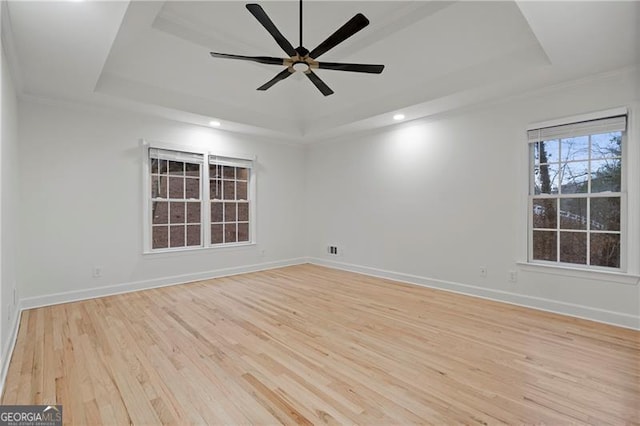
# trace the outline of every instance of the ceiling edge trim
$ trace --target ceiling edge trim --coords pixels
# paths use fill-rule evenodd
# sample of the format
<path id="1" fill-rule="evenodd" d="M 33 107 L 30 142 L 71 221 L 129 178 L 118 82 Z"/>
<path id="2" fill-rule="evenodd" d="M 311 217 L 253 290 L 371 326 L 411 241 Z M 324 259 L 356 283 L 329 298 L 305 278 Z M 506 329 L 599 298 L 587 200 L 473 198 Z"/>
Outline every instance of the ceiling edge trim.
<path id="1" fill-rule="evenodd" d="M 169 110 L 168 108 L 158 107 L 156 111 L 149 111 L 137 108 L 132 104 L 137 104 L 137 102 L 125 100 L 121 101 L 117 104 L 111 104 L 98 101 L 94 102 L 82 100 L 55 98 L 51 97 L 27 93 L 23 93 L 18 96 L 20 101 L 53 107 L 60 107 L 72 110 L 89 111 L 96 113 L 129 115 L 133 114 L 155 120 L 177 123 L 184 125 L 204 128 L 213 131 L 245 136 L 251 138 L 258 138 L 263 141 L 279 145 L 283 145 L 297 147 L 304 147 L 305 145 L 301 137 L 292 137 L 288 138 L 283 135 L 265 134 L 258 132 L 263 128 L 256 128 L 256 132 L 218 128 L 214 129 L 205 124 L 201 124 L 164 115 L 158 112 L 159 109 Z"/>
<path id="2" fill-rule="evenodd" d="M 552 84 L 537 88 L 524 91 L 501 97 L 497 99 L 489 99 L 470 104 L 464 105 L 448 110 L 425 115 L 418 116 L 399 123 L 395 122 L 390 122 L 389 124 L 373 128 L 345 130 L 336 134 L 324 137 L 320 136 L 314 139 L 304 140 L 303 138 L 302 143 L 307 146 L 329 144 L 340 142 L 347 136 L 361 136 L 379 133 L 388 131 L 394 127 L 396 128 L 405 126 L 409 123 L 420 121 L 432 122 L 441 119 L 458 116 L 462 114 L 468 113 L 489 107 L 497 106 L 520 99 L 532 96 L 539 96 L 551 92 L 565 90 L 600 81 L 618 79 L 622 76 L 627 75 L 632 76 L 640 74 L 640 64 L 635 64 L 613 70 L 563 82 Z M 406 107 L 407 109 L 416 105 L 411 105 Z M 391 110 L 388 114 L 392 114 Z"/>
<path id="3" fill-rule="evenodd" d="M 0 7 L 0 34 L 1 42 L 11 75 L 17 95 L 20 95 L 24 93 L 24 81 L 23 83 L 21 68 L 16 48 L 9 8 L 8 0 L 1 0 Z"/>
<path id="4" fill-rule="evenodd" d="M 105 68 L 108 62 L 112 52 L 115 42 L 119 35 L 126 16 L 132 1 L 128 0 L 119 0 L 122 1 L 126 1 L 127 4 L 125 8 L 124 8 L 120 17 L 120 21 L 118 25 L 118 29 L 113 33 L 110 43 L 109 49 L 107 53 L 104 57 L 102 63 L 100 67 L 100 71 L 96 77 L 93 86 L 93 91 L 96 92 L 101 76 L 105 73 Z"/>
<path id="5" fill-rule="evenodd" d="M 541 41 L 536 32 L 532 27 L 531 22 L 527 13 L 523 9 L 521 5 L 522 0 L 516 0 L 515 3 L 522 17 L 527 24 L 528 29 L 534 39 L 535 39 L 541 50 L 545 56 L 548 63 L 553 64 L 550 57 Z"/>

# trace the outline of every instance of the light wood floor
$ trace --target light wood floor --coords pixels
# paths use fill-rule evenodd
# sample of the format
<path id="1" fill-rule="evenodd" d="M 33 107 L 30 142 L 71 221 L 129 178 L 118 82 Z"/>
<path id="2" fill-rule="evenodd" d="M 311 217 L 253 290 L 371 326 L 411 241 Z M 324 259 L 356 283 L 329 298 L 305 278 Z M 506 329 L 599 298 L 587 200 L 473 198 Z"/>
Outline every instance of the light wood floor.
<path id="1" fill-rule="evenodd" d="M 113 424 L 318 424 L 497 423 L 594 424 L 636 424 L 640 422 L 640 332 L 309 265 L 286 268 L 24 311 L 3 397 L 2 404 L 62 404 L 65 423 L 82 425 Z"/>

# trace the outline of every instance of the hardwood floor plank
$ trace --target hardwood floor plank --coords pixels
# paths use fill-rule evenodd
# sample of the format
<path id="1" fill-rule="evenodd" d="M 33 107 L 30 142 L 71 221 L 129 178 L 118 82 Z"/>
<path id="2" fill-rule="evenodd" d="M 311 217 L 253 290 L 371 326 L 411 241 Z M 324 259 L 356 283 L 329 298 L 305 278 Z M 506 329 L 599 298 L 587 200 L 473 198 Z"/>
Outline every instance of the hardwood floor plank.
<path id="1" fill-rule="evenodd" d="M 17 339 L 13 353 L 10 362 L 4 389 L 4 396 L 2 400 L 4 404 L 13 405 L 17 404 L 18 393 L 21 382 L 21 362 L 25 357 L 26 344 L 20 344 L 20 340 L 17 336 Z M 21 316 L 19 326 L 18 336 L 20 336 L 20 330 L 24 330 L 27 328 L 28 316 L 28 312 L 24 312 Z"/>
<path id="2" fill-rule="evenodd" d="M 405 424 L 409 423 L 516 424 L 640 424 L 640 332 L 476 298 L 310 265 L 302 265 L 35 309 L 24 312 L 1 403 L 8 404 L 62 403 L 65 424 L 318 424 Z"/>

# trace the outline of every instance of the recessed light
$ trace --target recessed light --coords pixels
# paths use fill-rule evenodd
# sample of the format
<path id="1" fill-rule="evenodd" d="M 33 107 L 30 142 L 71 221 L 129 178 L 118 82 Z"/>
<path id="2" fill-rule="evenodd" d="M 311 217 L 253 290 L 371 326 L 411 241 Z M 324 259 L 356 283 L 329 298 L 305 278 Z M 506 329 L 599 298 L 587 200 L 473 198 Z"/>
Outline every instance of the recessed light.
<path id="1" fill-rule="evenodd" d="M 209 122 L 209 125 L 212 127 L 220 127 L 221 125 L 221 123 L 219 121 L 213 120 Z"/>
<path id="2" fill-rule="evenodd" d="M 405 119 L 405 115 L 400 113 L 396 114 L 393 117 L 394 120 L 399 121 Z"/>

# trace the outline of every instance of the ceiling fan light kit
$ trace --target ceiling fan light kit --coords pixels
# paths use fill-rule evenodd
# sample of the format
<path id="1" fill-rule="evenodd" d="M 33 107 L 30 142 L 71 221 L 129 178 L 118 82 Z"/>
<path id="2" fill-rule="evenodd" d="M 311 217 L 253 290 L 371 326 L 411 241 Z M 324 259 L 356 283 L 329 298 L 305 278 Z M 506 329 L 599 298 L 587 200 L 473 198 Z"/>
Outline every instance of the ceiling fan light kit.
<path id="1" fill-rule="evenodd" d="M 246 7 L 249 11 L 264 27 L 289 57 L 281 58 L 262 56 L 248 56 L 210 52 L 211 56 L 215 58 L 237 59 L 272 65 L 281 65 L 287 67 L 282 71 L 257 89 L 263 91 L 268 89 L 278 82 L 287 78 L 297 71 L 303 72 L 320 91 L 325 96 L 333 94 L 333 90 L 327 86 L 313 70 L 320 69 L 379 74 L 383 71 L 384 65 L 320 62 L 315 59 L 366 27 L 369 23 L 368 19 L 361 13 L 357 14 L 314 49 L 310 51 L 303 46 L 302 37 L 302 0 L 299 1 L 300 22 L 300 45 L 296 48 L 283 36 L 259 4 L 247 4 Z"/>

